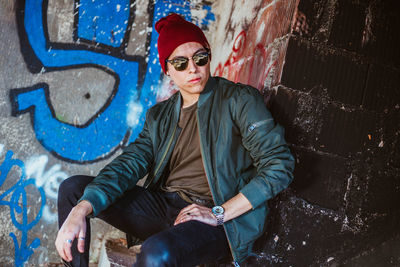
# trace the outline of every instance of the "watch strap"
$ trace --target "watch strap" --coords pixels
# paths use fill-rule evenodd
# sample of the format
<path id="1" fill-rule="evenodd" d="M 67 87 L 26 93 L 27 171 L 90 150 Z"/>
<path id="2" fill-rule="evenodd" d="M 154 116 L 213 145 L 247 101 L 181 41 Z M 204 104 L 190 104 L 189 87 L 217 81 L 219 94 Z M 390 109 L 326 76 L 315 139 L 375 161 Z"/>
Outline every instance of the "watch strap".
<path id="1" fill-rule="evenodd" d="M 217 220 L 217 225 L 220 226 L 218 225 L 223 225 L 224 221 L 224 214 L 220 214 L 222 215 L 215 215 L 215 216 Z"/>

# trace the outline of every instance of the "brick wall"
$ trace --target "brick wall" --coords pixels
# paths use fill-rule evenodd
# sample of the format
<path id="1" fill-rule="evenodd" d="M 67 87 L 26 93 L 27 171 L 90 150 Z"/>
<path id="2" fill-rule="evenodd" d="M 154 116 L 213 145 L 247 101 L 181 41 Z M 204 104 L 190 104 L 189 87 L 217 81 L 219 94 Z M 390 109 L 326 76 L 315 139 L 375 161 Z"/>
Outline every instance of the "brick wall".
<path id="1" fill-rule="evenodd" d="M 400 6 L 398 1 L 300 0 L 297 13 L 297 19 L 288 46 L 280 84 L 269 90 L 266 96 L 270 108 L 277 121 L 285 126 L 287 139 L 296 157 L 295 179 L 290 188 L 272 203 L 272 211 L 266 236 L 258 245 L 258 254 L 249 265 L 316 266 L 329 266 L 343 263 L 358 253 L 375 246 L 389 237 L 397 230 L 399 221 L 400 183 L 400 65 L 398 30 L 400 23 L 397 13 Z"/>

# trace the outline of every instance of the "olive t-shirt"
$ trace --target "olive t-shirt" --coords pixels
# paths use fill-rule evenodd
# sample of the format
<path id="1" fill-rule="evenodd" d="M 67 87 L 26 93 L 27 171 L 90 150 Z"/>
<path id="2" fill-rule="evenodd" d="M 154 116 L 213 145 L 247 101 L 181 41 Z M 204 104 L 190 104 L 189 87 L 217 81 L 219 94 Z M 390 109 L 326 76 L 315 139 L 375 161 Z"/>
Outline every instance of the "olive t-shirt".
<path id="1" fill-rule="evenodd" d="M 201 155 L 199 133 L 196 119 L 197 103 L 183 109 L 182 107 L 178 125 L 182 129 L 172 154 L 169 166 L 170 174 L 165 184 L 164 189 L 169 192 L 178 192 L 183 199 L 191 202 L 188 196 L 192 196 L 206 200 L 211 200 L 212 198 L 204 168 Z"/>

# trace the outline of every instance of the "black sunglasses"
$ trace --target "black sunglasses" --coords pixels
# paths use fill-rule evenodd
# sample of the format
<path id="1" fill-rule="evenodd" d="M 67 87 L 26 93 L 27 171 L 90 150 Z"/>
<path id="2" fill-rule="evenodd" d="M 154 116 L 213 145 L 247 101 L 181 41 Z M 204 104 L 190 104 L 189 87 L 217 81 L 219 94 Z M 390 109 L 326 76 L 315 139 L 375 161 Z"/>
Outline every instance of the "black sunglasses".
<path id="1" fill-rule="evenodd" d="M 183 71 L 187 68 L 190 58 L 184 57 L 177 57 L 170 60 L 166 59 L 165 62 L 169 62 L 177 71 Z M 206 51 L 202 52 L 199 52 L 193 55 L 191 58 L 196 65 L 199 66 L 204 66 L 208 63 L 210 55 L 210 51 Z"/>

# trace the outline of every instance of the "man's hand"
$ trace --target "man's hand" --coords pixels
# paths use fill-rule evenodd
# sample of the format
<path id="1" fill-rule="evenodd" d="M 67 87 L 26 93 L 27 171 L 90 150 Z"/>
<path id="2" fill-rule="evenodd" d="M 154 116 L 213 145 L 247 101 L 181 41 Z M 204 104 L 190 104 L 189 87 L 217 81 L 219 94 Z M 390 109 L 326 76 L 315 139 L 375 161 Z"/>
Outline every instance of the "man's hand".
<path id="1" fill-rule="evenodd" d="M 213 226 L 217 226 L 217 220 L 215 216 L 212 213 L 211 209 L 207 207 L 201 206 L 196 204 L 192 204 L 182 209 L 178 215 L 174 223 L 174 225 L 175 225 L 192 220 L 196 220 Z"/>
<path id="2" fill-rule="evenodd" d="M 56 248 L 59 254 L 64 260 L 68 262 L 72 261 L 71 247 L 73 242 L 75 238 L 78 238 L 77 246 L 79 252 L 84 253 L 84 248 L 86 232 L 86 216 L 92 212 L 92 208 L 91 204 L 87 201 L 82 201 L 72 209 L 59 231 L 55 242 Z"/>
<path id="3" fill-rule="evenodd" d="M 176 219 L 174 225 L 188 221 L 192 220 L 196 220 L 210 225 L 217 226 L 217 219 L 212 213 L 211 209 L 203 206 L 192 204 L 182 209 Z M 241 193 L 238 194 L 223 204 L 222 205 L 225 211 L 224 214 L 224 223 L 243 214 L 252 209 L 252 206 L 248 199 Z"/>

